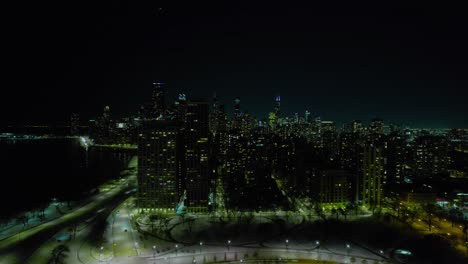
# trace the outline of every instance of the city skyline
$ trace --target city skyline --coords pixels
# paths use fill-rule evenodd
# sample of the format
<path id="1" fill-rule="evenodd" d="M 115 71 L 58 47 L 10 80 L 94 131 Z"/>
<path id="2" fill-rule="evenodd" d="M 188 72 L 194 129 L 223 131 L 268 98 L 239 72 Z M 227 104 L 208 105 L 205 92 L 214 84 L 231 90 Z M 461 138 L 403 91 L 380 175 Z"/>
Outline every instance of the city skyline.
<path id="1" fill-rule="evenodd" d="M 391 264 L 468 263 L 468 74 L 468 18 L 464 8 L 439 4 L 405 4 L 313 3 L 306 6 L 253 4 L 167 7 L 138 3 L 80 3 L 62 1 L 8 6 L 4 37 L 7 71 L 0 106 L 0 164 L 2 168 L 0 198 L 0 263 L 25 263 L 134 263 L 149 264 L 226 263 Z"/>

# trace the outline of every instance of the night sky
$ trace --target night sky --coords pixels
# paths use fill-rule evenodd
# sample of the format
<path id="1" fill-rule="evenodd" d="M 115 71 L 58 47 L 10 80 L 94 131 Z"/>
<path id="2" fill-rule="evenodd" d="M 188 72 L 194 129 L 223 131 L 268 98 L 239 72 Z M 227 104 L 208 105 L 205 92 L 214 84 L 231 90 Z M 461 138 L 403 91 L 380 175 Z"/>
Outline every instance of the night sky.
<path id="1" fill-rule="evenodd" d="M 204 98 L 210 101 L 214 91 L 226 106 L 227 113 L 232 113 L 232 101 L 238 95 L 241 99 L 241 109 L 263 118 L 273 109 L 274 95 L 281 95 L 283 114 L 303 113 L 305 109 L 326 119 L 336 120 L 340 123 L 356 119 L 367 121 L 377 116 L 389 121 L 419 127 L 468 127 L 467 89 L 468 85 L 468 17 L 460 6 L 344 6 L 336 3 L 330 6 L 293 7 L 289 6 L 267 6 L 219 7 L 186 6 L 161 8 L 157 6 L 132 6 L 114 3 L 109 5 L 87 5 L 74 2 L 74 4 L 39 4 L 12 7 L 3 11 L 8 14 L 2 41 L 7 44 L 3 51 L 11 84 L 4 81 L 2 89 L 1 120 L 6 123 L 51 122 L 66 122 L 72 112 L 79 113 L 85 121 L 100 114 L 105 105 L 110 105 L 114 117 L 135 114 L 142 103 L 150 97 L 152 81 L 167 82 L 168 101 L 173 101 L 177 93 L 186 93 L 189 98 Z"/>

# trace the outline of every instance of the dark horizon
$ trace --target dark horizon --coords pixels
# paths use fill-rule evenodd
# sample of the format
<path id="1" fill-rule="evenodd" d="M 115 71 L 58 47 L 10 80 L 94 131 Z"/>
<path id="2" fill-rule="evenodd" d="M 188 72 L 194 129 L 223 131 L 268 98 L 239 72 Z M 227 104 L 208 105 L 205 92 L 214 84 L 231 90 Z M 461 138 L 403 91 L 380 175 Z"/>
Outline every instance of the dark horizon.
<path id="1" fill-rule="evenodd" d="M 171 103 L 178 93 L 186 93 L 188 98 L 203 98 L 209 102 L 214 91 L 225 105 L 227 113 L 232 114 L 232 102 L 238 95 L 241 99 L 241 109 L 263 119 L 273 108 L 274 97 L 279 94 L 282 98 L 282 112 L 289 117 L 297 112 L 301 117 L 306 109 L 326 120 L 334 120 L 342 124 L 357 118 L 367 123 L 374 117 L 382 117 L 386 122 L 426 128 L 468 127 L 466 100 L 468 60 L 466 27 L 468 20 L 460 9 L 426 5 L 422 7 L 398 6 L 335 7 L 315 6 L 307 8 L 249 6 L 245 7 L 191 8 L 180 9 L 149 6 L 129 6 L 115 3 L 108 6 L 76 6 L 69 4 L 44 4 L 17 9 L 18 13 L 13 27 L 9 29 L 11 57 L 6 59 L 12 66 L 16 85 L 3 92 L 9 100 L 1 106 L 2 123 L 66 123 L 71 113 L 79 113 L 83 121 L 97 117 L 106 105 L 110 105 L 113 116 L 120 117 L 135 114 L 139 108 L 150 96 L 152 81 L 163 81 L 167 83 L 168 95 L 167 103 Z"/>

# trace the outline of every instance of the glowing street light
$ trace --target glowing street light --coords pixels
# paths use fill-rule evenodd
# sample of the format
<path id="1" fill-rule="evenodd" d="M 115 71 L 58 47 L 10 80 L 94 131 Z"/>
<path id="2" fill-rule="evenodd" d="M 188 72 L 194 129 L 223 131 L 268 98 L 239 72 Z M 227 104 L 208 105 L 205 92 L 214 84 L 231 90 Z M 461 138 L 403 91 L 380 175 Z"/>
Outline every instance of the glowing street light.
<path id="1" fill-rule="evenodd" d="M 203 243 L 204 242 L 199 242 L 200 248 L 200 252 L 201 254 Z"/>
<path id="2" fill-rule="evenodd" d="M 102 245 L 100 248 L 100 258 L 99 262 L 100 262 L 104 261 L 102 260 L 103 256 L 103 251 L 104 247 Z"/>
<path id="3" fill-rule="evenodd" d="M 286 239 L 285 242 L 286 249 L 288 249 L 288 245 L 289 241 L 290 240 Z"/>
<path id="4" fill-rule="evenodd" d="M 228 240 L 227 243 L 227 247 L 229 252 L 230 248 L 231 240 Z"/>

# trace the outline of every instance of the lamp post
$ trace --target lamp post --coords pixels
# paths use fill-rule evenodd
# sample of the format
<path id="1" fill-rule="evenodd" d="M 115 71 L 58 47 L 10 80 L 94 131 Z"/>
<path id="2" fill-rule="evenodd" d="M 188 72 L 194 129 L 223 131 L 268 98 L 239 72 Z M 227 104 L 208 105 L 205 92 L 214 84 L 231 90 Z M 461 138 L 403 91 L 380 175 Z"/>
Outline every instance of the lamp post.
<path id="1" fill-rule="evenodd" d="M 289 240 L 287 239 L 286 238 L 285 243 L 286 250 L 288 250 L 288 246 Z"/>
<path id="2" fill-rule="evenodd" d="M 203 242 L 201 242 L 199 243 L 200 247 L 200 254 L 202 251 Z"/>
<path id="3" fill-rule="evenodd" d="M 177 244 L 175 245 L 176 251 L 176 258 L 178 254 L 178 245 Z"/>
<path id="4" fill-rule="evenodd" d="M 348 243 L 346 244 L 347 252 L 348 257 L 351 249 L 351 247 L 349 243 Z"/>
<path id="5" fill-rule="evenodd" d="M 228 240 L 227 243 L 227 247 L 229 252 L 230 248 L 231 240 Z"/>
<path id="6" fill-rule="evenodd" d="M 100 248 L 100 258 L 99 262 L 102 262 L 103 255 L 103 251 L 104 247 L 102 245 Z"/>
<path id="7" fill-rule="evenodd" d="M 156 252 L 156 245 L 153 245 L 152 250 L 153 248 L 153 257 L 155 262 L 156 262 L 155 258 Z"/>

